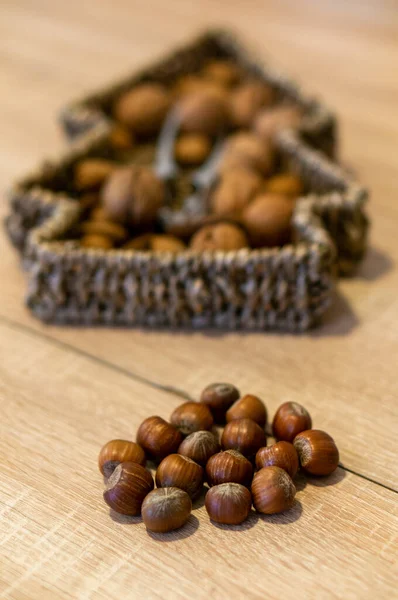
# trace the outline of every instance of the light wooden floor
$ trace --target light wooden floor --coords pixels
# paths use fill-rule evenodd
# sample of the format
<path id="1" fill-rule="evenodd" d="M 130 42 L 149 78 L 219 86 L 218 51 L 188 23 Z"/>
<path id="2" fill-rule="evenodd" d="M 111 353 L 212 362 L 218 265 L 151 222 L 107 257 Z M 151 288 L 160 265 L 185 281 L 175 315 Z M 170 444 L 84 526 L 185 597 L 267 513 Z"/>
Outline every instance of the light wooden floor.
<path id="1" fill-rule="evenodd" d="M 397 598 L 398 520 L 397 370 L 398 354 L 398 11 L 396 0 L 240 0 L 145 0 L 79 0 L 2 0 L 0 4 L 0 186 L 5 191 L 11 180 L 65 145 L 56 123 L 56 114 L 65 101 L 116 78 L 157 56 L 207 25 L 232 25 L 261 52 L 327 100 L 340 116 L 342 156 L 374 192 L 369 211 L 373 221 L 371 247 L 356 279 L 341 281 L 335 303 L 320 329 L 304 336 L 148 332 L 140 330 L 93 330 L 47 327 L 34 320 L 23 306 L 25 283 L 15 254 L 0 234 L 0 597 L 10 599 L 228 598 L 389 599 Z M 243 390 L 264 396 L 271 413 L 281 401 L 296 400 L 309 408 L 316 426 L 329 431 L 338 442 L 343 466 L 329 481 L 300 482 L 297 507 L 290 513 L 272 518 L 252 518 L 237 531 L 211 525 L 202 506 L 182 532 L 164 538 L 148 535 L 139 519 L 128 524 L 112 520 L 102 500 L 102 482 L 95 463 L 100 444 L 113 437 L 132 437 L 142 418 L 155 413 L 167 417 L 185 393 L 194 397 L 212 380 L 231 380 Z M 7 207 L 2 197 L 0 211 L 3 217 Z"/>

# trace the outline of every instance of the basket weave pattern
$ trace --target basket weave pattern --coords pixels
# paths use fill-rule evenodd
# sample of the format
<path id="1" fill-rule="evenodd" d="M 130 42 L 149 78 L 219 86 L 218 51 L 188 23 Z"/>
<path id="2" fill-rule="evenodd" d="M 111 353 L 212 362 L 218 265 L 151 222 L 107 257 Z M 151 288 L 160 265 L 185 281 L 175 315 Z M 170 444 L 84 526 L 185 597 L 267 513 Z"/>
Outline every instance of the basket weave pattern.
<path id="1" fill-rule="evenodd" d="M 68 152 L 15 185 L 11 192 L 11 212 L 5 223 L 12 242 L 21 250 L 28 275 L 27 305 L 40 320 L 62 323 L 125 325 L 142 325 L 154 327 L 211 327 L 303 331 L 314 325 L 329 304 L 336 268 L 349 273 L 365 252 L 368 223 L 364 211 L 367 192 L 349 179 L 332 161 L 311 146 L 321 148 L 333 155 L 335 147 L 335 118 L 314 101 L 306 100 L 294 85 L 269 71 L 260 70 L 284 94 L 293 98 L 307 108 L 300 132 L 283 131 L 276 139 L 277 150 L 286 164 L 301 177 L 310 194 L 298 200 L 293 218 L 294 244 L 279 248 L 256 250 L 246 249 L 234 252 L 195 253 L 188 250 L 176 255 L 128 250 L 93 250 L 81 248 L 77 241 L 65 241 L 68 231 L 79 221 L 80 213 L 79 204 L 68 195 L 67 182 L 74 163 L 86 156 L 109 156 L 109 119 L 97 107 L 109 105 L 116 94 L 143 78 L 169 79 L 196 68 L 208 57 L 220 54 L 220 47 L 225 55 L 238 57 L 241 63 L 259 70 L 225 34 L 209 34 L 155 67 L 121 84 L 68 108 L 62 116 L 68 133 L 75 135 L 85 132 Z M 58 192 L 49 190 L 48 181 L 58 181 Z"/>

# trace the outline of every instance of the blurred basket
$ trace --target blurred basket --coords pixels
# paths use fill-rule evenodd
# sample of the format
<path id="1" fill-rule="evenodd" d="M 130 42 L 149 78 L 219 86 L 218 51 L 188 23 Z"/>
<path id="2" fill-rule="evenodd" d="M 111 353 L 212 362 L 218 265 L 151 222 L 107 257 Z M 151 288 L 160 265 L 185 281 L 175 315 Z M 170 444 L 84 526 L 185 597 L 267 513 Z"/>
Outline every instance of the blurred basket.
<path id="1" fill-rule="evenodd" d="M 330 303 L 334 274 L 351 272 L 365 252 L 368 224 L 364 209 L 368 193 L 349 178 L 331 159 L 336 154 L 336 121 L 334 116 L 316 100 L 307 98 L 295 84 L 261 64 L 250 55 L 227 32 L 209 32 L 168 57 L 120 83 L 72 104 L 63 111 L 62 122 L 69 137 L 77 139 L 69 151 L 14 186 L 10 194 L 11 211 L 6 221 L 7 230 L 14 245 L 22 252 L 28 276 L 27 304 L 39 319 L 59 323 L 236 328 L 302 331 L 314 325 Z M 114 100 L 120 93 L 141 81 L 171 82 L 181 75 L 198 70 L 205 61 L 218 57 L 232 58 L 246 69 L 261 76 L 275 88 L 280 98 L 293 100 L 302 107 L 304 114 L 299 131 L 282 131 L 276 138 L 277 150 L 286 164 L 302 178 L 309 194 L 298 201 L 293 218 L 295 244 L 279 248 L 196 254 L 188 250 L 176 255 L 128 250 L 92 250 L 80 248 L 78 241 L 64 241 L 80 216 L 79 203 L 74 200 L 70 185 L 72 169 L 77 160 L 90 156 L 113 156 L 109 136 L 112 127 L 111 110 Z"/>
<path id="2" fill-rule="evenodd" d="M 70 177 L 71 168 L 79 160 L 88 156 L 107 156 L 109 152 L 109 132 L 100 127 L 89 133 L 57 161 L 47 165 L 13 188 L 11 195 L 12 212 L 7 222 L 9 232 L 16 245 L 21 243 L 21 228 L 13 226 L 15 216 L 40 223 L 27 237 L 24 247 L 24 262 L 28 275 L 27 304 L 36 316 L 45 321 L 64 323 L 162 326 L 167 327 L 211 327 L 303 331 L 315 324 L 330 302 L 336 259 L 347 268 L 351 268 L 363 254 L 366 238 L 367 222 L 363 209 L 368 193 L 354 182 L 349 181 L 339 169 L 322 155 L 310 148 L 291 131 L 281 132 L 276 141 L 279 152 L 292 169 L 301 177 L 310 193 L 298 201 L 292 220 L 296 244 L 272 249 L 195 253 L 188 250 L 177 255 L 127 250 L 92 250 L 80 248 L 78 241 L 65 241 L 67 234 L 80 218 L 80 205 L 63 191 L 50 191 L 49 186 L 60 188 Z"/>

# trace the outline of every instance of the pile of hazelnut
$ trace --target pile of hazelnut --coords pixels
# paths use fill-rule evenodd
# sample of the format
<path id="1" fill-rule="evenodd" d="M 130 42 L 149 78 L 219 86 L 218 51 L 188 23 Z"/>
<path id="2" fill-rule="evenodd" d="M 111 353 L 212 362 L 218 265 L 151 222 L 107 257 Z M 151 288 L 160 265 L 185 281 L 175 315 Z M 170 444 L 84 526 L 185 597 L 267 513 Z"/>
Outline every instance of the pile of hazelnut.
<path id="1" fill-rule="evenodd" d="M 223 152 L 214 167 L 214 178 L 201 190 L 207 216 L 192 229 L 184 230 L 160 219 L 159 212 L 169 203 L 170 177 L 178 178 L 179 172 L 161 174 L 154 164 L 121 164 L 115 160 L 98 157 L 87 157 L 76 162 L 73 169 L 73 186 L 81 201 L 84 217 L 79 229 L 80 242 L 83 247 L 104 249 L 119 248 L 168 252 L 178 252 L 187 248 L 199 252 L 207 250 L 237 250 L 247 247 L 255 248 L 280 246 L 291 241 L 291 219 L 296 199 L 303 193 L 303 181 L 280 164 L 275 152 L 274 137 L 281 127 L 298 128 L 302 115 L 298 106 L 281 102 L 273 88 L 257 75 L 245 72 L 242 67 L 232 61 L 219 59 L 207 62 L 200 71 L 182 76 L 167 86 L 151 81 L 140 83 L 120 95 L 113 104 L 112 115 L 116 124 L 110 136 L 111 146 L 118 151 L 132 151 L 147 143 L 158 144 L 163 125 L 171 113 L 178 115 L 178 128 L 172 141 L 171 154 L 165 161 L 174 163 L 179 171 L 191 173 L 211 159 L 218 140 L 223 139 Z"/>
<path id="2" fill-rule="evenodd" d="M 305 408 L 295 402 L 286 402 L 278 408 L 272 423 L 272 433 L 277 442 L 267 447 L 267 410 L 261 399 L 253 395 L 240 396 L 239 391 L 232 384 L 216 383 L 205 388 L 199 402 L 186 402 L 175 409 L 168 422 L 156 415 L 145 419 L 138 429 L 136 441 L 112 440 L 100 450 L 98 467 L 107 480 L 104 499 L 111 509 L 125 515 L 141 515 L 148 531 L 163 533 L 178 529 L 186 523 L 192 511 L 192 501 L 202 492 L 204 481 L 210 486 L 205 497 L 205 506 L 211 521 L 228 525 L 238 525 L 247 519 L 253 505 L 258 512 L 268 515 L 286 511 L 294 505 L 296 490 L 293 480 L 299 469 L 311 475 L 322 476 L 331 474 L 339 464 L 339 452 L 332 438 L 324 431 L 312 429 L 311 417 Z M 145 467 L 148 458 L 157 464 L 155 476 L 156 490 L 151 472 Z M 214 427 L 214 423 L 225 424 L 220 437 Z"/>

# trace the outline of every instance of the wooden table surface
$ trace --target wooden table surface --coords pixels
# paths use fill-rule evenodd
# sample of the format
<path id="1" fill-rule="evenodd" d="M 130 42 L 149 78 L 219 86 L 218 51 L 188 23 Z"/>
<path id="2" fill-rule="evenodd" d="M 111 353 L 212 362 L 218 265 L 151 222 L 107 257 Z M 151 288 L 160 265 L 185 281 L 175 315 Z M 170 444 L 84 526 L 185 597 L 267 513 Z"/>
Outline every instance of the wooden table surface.
<path id="1" fill-rule="evenodd" d="M 369 210 L 373 223 L 370 250 L 355 279 L 340 281 L 334 302 L 321 327 L 307 335 L 179 333 L 160 331 L 44 327 L 24 307 L 25 280 L 16 255 L 1 232 L 0 245 L 0 597 L 9 599 L 118 598 L 299 598 L 390 599 L 398 597 L 398 459 L 397 373 L 398 349 L 398 13 L 396 0 L 245 0 L 214 1 L 106 0 L 55 2 L 48 0 L 2 0 L 0 10 L 0 186 L 4 192 L 12 179 L 66 146 L 55 119 L 65 101 L 119 77 L 156 57 L 210 24 L 232 26 L 255 46 L 259 53 L 307 85 L 307 89 L 327 99 L 340 117 L 342 157 L 373 192 Z M 186 395 L 196 398 L 207 382 L 229 379 L 245 392 L 253 392 L 265 398 L 271 414 L 282 401 L 295 400 L 309 407 L 316 427 L 328 430 L 340 447 L 342 466 L 329 480 L 299 480 L 296 508 L 283 515 L 264 518 L 253 515 L 241 528 L 212 526 L 200 501 L 185 529 L 166 536 L 148 535 L 140 519 L 112 519 L 102 500 L 103 483 L 96 467 L 97 451 L 107 439 L 133 436 L 138 424 L 149 414 L 167 417 Z M 2 193 L 1 218 L 8 210 Z"/>

